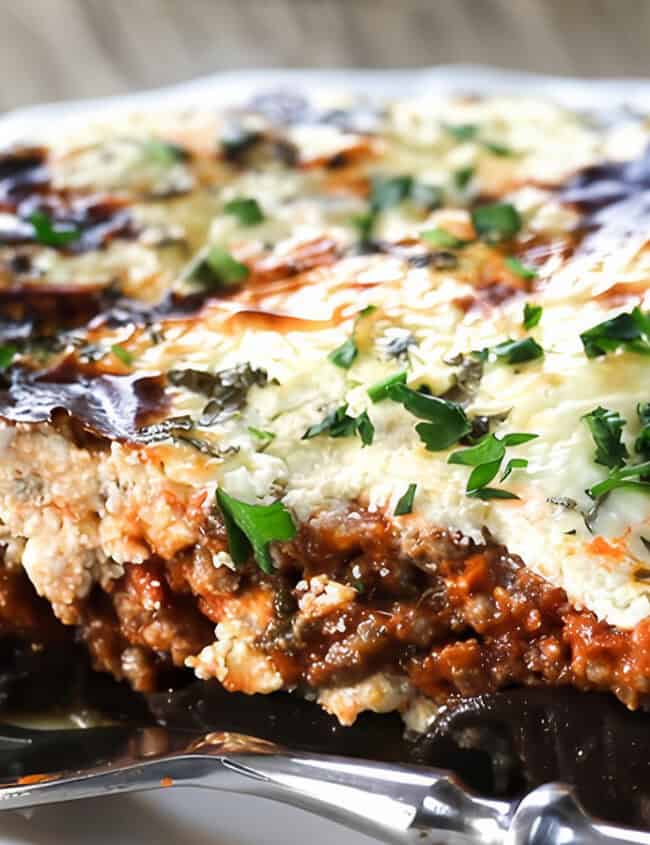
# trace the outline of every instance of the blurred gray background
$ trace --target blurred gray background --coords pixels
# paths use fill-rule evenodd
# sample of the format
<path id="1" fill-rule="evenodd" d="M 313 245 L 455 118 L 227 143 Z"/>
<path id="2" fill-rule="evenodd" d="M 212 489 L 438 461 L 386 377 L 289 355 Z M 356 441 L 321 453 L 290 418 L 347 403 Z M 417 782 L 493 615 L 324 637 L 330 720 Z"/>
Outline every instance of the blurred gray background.
<path id="1" fill-rule="evenodd" d="M 549 73 L 594 76 L 650 76 L 650 0 L 0 0 L 0 110 L 36 102 L 118 93 L 180 81 L 221 69 L 265 66 L 286 67 L 319 66 L 411 67 L 453 62 L 472 62 Z"/>

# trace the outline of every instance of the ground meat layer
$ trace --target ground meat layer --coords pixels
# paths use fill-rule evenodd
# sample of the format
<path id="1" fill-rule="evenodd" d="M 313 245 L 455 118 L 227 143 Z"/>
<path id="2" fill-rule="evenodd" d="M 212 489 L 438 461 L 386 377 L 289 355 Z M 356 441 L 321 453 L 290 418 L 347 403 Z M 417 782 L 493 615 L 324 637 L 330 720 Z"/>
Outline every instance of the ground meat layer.
<path id="1" fill-rule="evenodd" d="M 96 668 L 128 681 L 136 690 L 150 691 L 163 684 L 171 667 L 193 666 L 201 677 L 217 677 L 230 691 L 267 692 L 282 688 L 317 694 L 345 722 L 366 706 L 381 710 L 404 705 L 404 689 L 440 705 L 453 696 L 473 696 L 513 685 L 572 685 L 581 689 L 610 689 L 631 708 L 644 702 L 650 685 L 650 622 L 643 622 L 631 631 L 621 631 L 598 621 L 591 613 L 572 608 L 564 591 L 545 582 L 488 537 L 482 545 L 448 532 L 409 527 L 401 534 L 381 515 L 356 508 L 315 516 L 291 543 L 272 549 L 277 570 L 268 577 L 251 562 L 235 572 L 202 546 L 167 562 L 157 559 L 125 566 L 125 574 L 105 591 L 97 587 L 79 607 L 77 635 L 86 645 Z M 6 568 L 0 572 L 0 631 L 36 640 L 60 636 L 61 627 L 21 573 Z M 340 704 L 336 691 L 362 688 L 373 679 L 361 702 Z M 210 546 L 225 542 L 222 525 L 214 525 Z"/>

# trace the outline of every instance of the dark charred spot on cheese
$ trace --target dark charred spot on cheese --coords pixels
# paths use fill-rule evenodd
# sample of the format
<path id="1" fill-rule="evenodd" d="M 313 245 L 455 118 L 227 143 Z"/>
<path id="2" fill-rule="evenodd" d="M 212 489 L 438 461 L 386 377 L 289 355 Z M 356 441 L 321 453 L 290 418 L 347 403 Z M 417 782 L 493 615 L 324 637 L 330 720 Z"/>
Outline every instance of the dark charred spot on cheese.
<path id="1" fill-rule="evenodd" d="M 581 253 L 599 252 L 606 245 L 608 251 L 612 251 L 629 239 L 647 230 L 650 219 L 650 145 L 636 160 L 606 162 L 587 167 L 577 173 L 559 192 L 560 199 L 583 215 L 580 225 L 584 237 L 579 247 Z"/>
<path id="2" fill-rule="evenodd" d="M 69 356 L 57 367 L 48 371 L 38 372 L 15 366 L 6 371 L 6 383 L 0 391 L 0 417 L 11 423 L 53 423 L 63 415 L 78 429 L 101 438 L 125 441 L 133 438 L 138 428 L 160 418 L 167 408 L 163 376 L 141 375 L 118 376 L 103 374 L 93 374 L 93 365 L 83 366 L 74 356 Z"/>
<path id="3" fill-rule="evenodd" d="M 122 198 L 93 194 L 89 195 L 68 190 L 57 190 L 53 188 L 47 161 L 47 149 L 27 147 L 11 149 L 0 155 L 0 210 L 14 216 L 0 227 L 0 244 L 11 245 L 35 242 L 37 233 L 29 218 L 36 213 L 43 215 L 54 226 L 64 226 L 79 233 L 78 237 L 56 247 L 67 252 L 77 253 L 104 247 L 114 238 L 131 238 L 137 235 L 126 201 Z"/>

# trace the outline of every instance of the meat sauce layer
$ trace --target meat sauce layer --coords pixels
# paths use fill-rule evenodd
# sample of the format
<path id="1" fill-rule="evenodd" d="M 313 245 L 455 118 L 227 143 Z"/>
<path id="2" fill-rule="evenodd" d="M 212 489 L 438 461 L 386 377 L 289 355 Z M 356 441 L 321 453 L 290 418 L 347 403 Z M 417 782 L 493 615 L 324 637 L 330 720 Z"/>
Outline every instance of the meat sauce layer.
<path id="1" fill-rule="evenodd" d="M 78 635 L 88 649 L 96 668 L 128 681 L 138 691 L 156 690 L 169 670 L 214 641 L 214 625 L 224 619 L 232 602 L 265 600 L 272 612 L 256 643 L 281 673 L 285 688 L 318 689 L 352 684 L 380 670 L 407 676 L 413 686 L 438 704 L 455 697 L 476 696 L 514 685 L 569 685 L 582 689 L 611 690 L 630 708 L 645 703 L 650 675 L 650 623 L 643 622 L 631 631 L 618 630 L 571 606 L 564 591 L 548 584 L 489 538 L 480 545 L 448 532 L 407 530 L 401 538 L 380 514 L 355 509 L 318 517 L 302 527 L 295 540 L 275 549 L 276 573 L 267 577 L 251 562 L 236 572 L 213 564 L 211 555 L 200 549 L 169 562 L 154 560 L 126 566 L 124 577 L 111 583 L 108 593 L 98 588 L 80 605 Z M 51 617 L 21 573 L 2 572 L 0 610 L 4 633 L 49 638 L 57 635 L 58 625 L 36 623 Z M 355 597 L 322 616 L 313 619 L 300 612 L 299 601 L 310 579 L 319 576 L 355 589 Z M 218 541 L 223 529 L 216 525 L 214 541 Z"/>

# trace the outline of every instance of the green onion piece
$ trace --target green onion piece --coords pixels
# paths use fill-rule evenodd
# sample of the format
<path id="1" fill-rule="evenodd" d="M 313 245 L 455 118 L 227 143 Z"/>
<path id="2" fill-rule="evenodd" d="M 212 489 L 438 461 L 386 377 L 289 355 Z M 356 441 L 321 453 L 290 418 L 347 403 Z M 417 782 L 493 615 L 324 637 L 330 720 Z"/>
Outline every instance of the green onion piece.
<path id="1" fill-rule="evenodd" d="M 216 495 L 217 503 L 224 519 L 228 539 L 229 551 L 235 565 L 242 565 L 248 560 L 251 550 L 260 569 L 266 573 L 272 573 L 274 568 L 268 547 L 271 541 L 289 541 L 295 537 L 297 530 L 290 513 L 280 501 L 269 505 L 252 505 L 238 500 L 217 488 Z"/>
<path id="2" fill-rule="evenodd" d="M 370 386 L 367 391 L 367 394 L 373 403 L 379 402 L 389 398 L 391 387 L 397 384 L 405 384 L 407 379 L 407 375 L 406 371 L 402 371 L 389 376 L 382 380 Z"/>
<path id="3" fill-rule="evenodd" d="M 235 216 L 240 224 L 244 226 L 251 226 L 256 225 L 264 221 L 265 217 L 256 199 L 243 197 L 233 199 L 224 205 L 224 212 L 231 215 Z"/>
<path id="4" fill-rule="evenodd" d="M 399 516 L 409 514 L 412 512 L 415 495 L 417 487 L 417 484 L 411 482 L 405 492 L 400 498 L 396 505 L 394 512 L 394 516 Z"/>
<path id="5" fill-rule="evenodd" d="M 522 221 L 519 213 L 514 206 L 508 203 L 496 203 L 477 207 L 471 214 L 473 224 L 479 238 L 489 243 L 496 243 L 513 238 L 521 229 Z"/>

